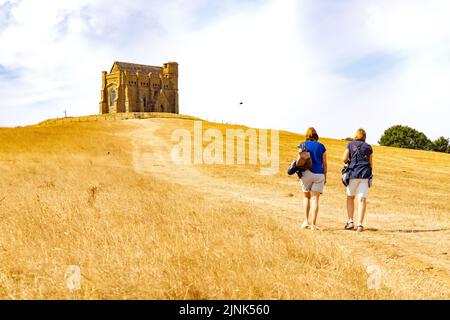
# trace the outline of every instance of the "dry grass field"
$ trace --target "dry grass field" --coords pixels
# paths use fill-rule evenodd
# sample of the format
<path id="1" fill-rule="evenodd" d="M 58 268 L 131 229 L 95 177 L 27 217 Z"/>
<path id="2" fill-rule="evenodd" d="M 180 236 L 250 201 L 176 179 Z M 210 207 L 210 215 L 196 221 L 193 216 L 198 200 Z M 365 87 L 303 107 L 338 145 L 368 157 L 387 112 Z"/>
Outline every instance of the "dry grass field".
<path id="1" fill-rule="evenodd" d="M 339 180 L 340 159 L 346 143 L 341 140 L 321 139 L 328 149 L 330 174 L 319 217 L 320 233 L 299 229 L 302 221 L 301 198 L 297 177 L 288 177 L 285 171 L 297 152 L 296 147 L 304 137 L 286 132 L 280 132 L 280 172 L 273 176 L 261 176 L 257 167 L 249 165 L 206 165 L 176 166 L 170 161 L 171 133 L 178 128 L 193 129 L 193 119 L 153 119 L 141 120 L 96 121 L 0 130 L 0 298 L 5 299 L 415 299 L 450 299 L 450 155 L 420 151 L 375 147 L 375 184 L 368 198 L 367 232 L 361 233 L 345 231 L 345 191 Z M 64 274 L 68 265 L 80 265 L 82 277 L 81 291 L 67 290 Z M 381 267 L 381 289 L 368 289 L 366 268 L 371 265 Z M 213 127 L 223 131 L 234 126 L 203 122 L 203 130 Z"/>

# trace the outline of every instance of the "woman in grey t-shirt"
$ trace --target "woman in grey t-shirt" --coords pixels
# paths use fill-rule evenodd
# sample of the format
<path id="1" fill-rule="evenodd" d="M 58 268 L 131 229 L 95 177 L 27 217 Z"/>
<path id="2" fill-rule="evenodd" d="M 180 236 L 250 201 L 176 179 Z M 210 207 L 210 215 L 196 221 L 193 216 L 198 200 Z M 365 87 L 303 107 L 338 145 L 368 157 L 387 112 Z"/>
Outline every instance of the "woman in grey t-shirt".
<path id="1" fill-rule="evenodd" d="M 353 141 L 349 143 L 344 153 L 343 158 L 344 163 L 349 163 L 350 172 L 350 181 L 347 187 L 347 205 L 348 221 L 345 227 L 346 230 L 354 230 L 354 222 L 353 220 L 355 208 L 355 198 L 357 193 L 359 198 L 357 231 L 360 232 L 364 231 L 363 221 L 365 216 L 367 203 L 366 201 L 371 179 L 372 179 L 373 155 L 373 150 L 371 146 L 365 142 L 366 140 L 366 133 L 364 129 L 358 129 Z"/>

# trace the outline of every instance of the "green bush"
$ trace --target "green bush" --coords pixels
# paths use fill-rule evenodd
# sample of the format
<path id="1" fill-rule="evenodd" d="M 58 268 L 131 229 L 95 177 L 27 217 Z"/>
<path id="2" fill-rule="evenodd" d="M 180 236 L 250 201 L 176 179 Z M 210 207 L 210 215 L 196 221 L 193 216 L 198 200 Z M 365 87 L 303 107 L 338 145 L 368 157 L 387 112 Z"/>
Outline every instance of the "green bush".
<path id="1" fill-rule="evenodd" d="M 391 127 L 384 132 L 379 142 L 380 146 L 390 146 L 394 147 L 414 149 L 423 150 L 430 150 L 440 152 L 445 152 L 450 153 L 450 147 L 449 138 L 441 137 L 434 141 L 432 141 L 423 133 L 407 126 L 397 125 L 392 127 Z"/>
<path id="2" fill-rule="evenodd" d="M 432 150 L 434 151 L 441 152 L 445 152 L 450 153 L 450 144 L 449 139 L 442 136 L 436 140 L 432 143 Z"/>
<path id="3" fill-rule="evenodd" d="M 425 134 L 407 126 L 397 125 L 386 130 L 380 139 L 379 144 L 383 146 L 388 146 L 404 148 L 426 150 L 431 150 L 432 142 L 427 138 Z"/>

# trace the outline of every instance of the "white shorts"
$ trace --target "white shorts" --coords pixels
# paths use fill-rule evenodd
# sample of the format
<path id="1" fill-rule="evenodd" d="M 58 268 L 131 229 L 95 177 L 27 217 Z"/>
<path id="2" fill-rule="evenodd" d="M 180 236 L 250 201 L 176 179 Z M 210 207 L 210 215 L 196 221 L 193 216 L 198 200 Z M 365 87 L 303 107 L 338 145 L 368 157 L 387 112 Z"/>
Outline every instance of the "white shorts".
<path id="1" fill-rule="evenodd" d="M 305 192 L 314 192 L 323 193 L 325 179 L 325 175 L 323 174 L 317 174 L 313 173 L 309 170 L 307 170 L 302 173 L 301 183 L 302 191 Z"/>
<path id="2" fill-rule="evenodd" d="M 367 198 L 367 196 L 369 189 L 369 179 L 351 179 L 348 186 L 347 187 L 347 195 L 350 196 L 356 196 L 357 192 L 360 198 Z"/>

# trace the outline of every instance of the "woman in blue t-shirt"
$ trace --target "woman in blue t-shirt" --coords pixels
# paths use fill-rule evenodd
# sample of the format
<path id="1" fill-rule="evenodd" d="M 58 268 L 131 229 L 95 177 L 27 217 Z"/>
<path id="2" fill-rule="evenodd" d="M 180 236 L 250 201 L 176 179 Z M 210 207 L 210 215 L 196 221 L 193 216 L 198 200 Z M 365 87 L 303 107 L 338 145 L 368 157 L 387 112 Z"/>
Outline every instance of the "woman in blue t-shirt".
<path id="1" fill-rule="evenodd" d="M 360 232 L 364 231 L 363 221 L 366 213 L 366 201 L 369 188 L 371 184 L 373 161 L 373 150 L 371 146 L 365 142 L 366 140 L 366 133 L 364 129 L 358 129 L 353 141 L 348 144 L 343 157 L 344 163 L 349 164 L 350 181 L 347 187 L 347 205 L 348 221 L 345 227 L 346 230 L 354 230 L 354 222 L 353 220 L 355 208 L 355 198 L 357 193 L 359 199 L 357 231 Z"/>
<path id="2" fill-rule="evenodd" d="M 322 143 L 318 142 L 319 136 L 314 128 L 308 128 L 306 135 L 306 142 L 299 145 L 300 154 L 304 148 L 309 152 L 312 162 L 312 169 L 302 172 L 301 185 L 304 196 L 304 205 L 305 219 L 301 227 L 303 229 L 311 228 L 313 230 L 319 230 L 316 224 L 319 210 L 319 198 L 322 193 L 327 180 L 327 159 L 326 148 Z M 312 212 L 311 225 L 309 217 L 310 209 Z"/>

